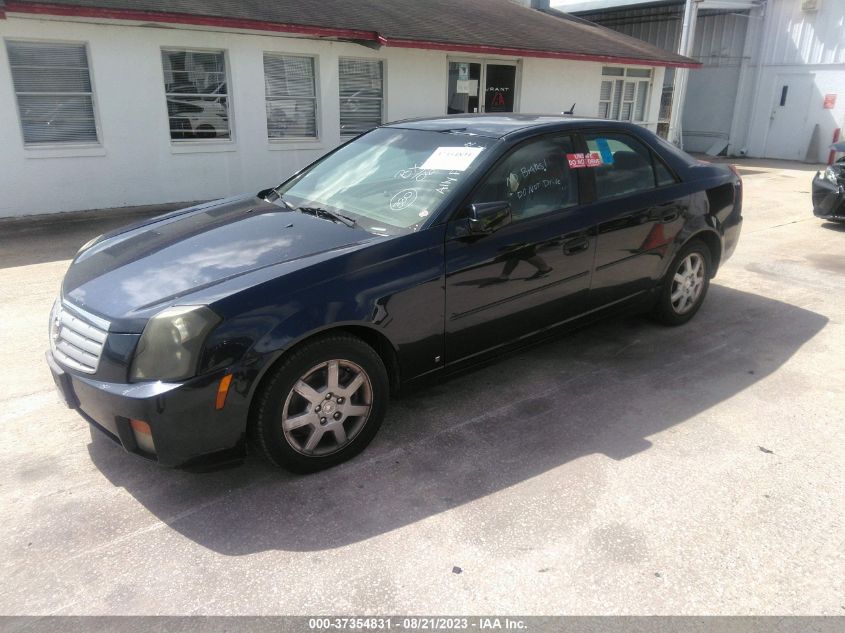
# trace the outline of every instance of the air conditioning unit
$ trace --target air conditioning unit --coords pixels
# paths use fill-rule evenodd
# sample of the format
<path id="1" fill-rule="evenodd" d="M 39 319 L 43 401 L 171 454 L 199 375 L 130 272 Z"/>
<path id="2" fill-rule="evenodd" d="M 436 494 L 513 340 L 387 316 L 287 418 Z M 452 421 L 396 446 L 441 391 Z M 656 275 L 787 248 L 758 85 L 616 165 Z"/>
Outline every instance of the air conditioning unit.
<path id="1" fill-rule="evenodd" d="M 821 0 L 801 0 L 801 10 L 804 12 L 815 12 L 819 10 L 821 4 Z"/>

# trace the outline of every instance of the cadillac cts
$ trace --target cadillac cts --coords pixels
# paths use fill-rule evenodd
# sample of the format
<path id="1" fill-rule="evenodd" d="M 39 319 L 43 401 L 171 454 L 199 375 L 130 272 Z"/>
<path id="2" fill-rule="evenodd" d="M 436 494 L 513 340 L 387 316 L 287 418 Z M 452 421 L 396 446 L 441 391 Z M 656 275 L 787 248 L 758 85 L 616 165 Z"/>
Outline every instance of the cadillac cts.
<path id="1" fill-rule="evenodd" d="M 446 374 L 542 337 L 621 310 L 651 310 L 660 321 L 673 326 L 688 322 L 703 303 L 711 277 L 736 248 L 741 224 L 742 181 L 732 169 L 695 160 L 641 127 L 624 123 L 543 116 L 458 116 L 387 124 L 350 141 L 273 189 L 183 209 L 94 239 L 80 250 L 69 268 L 50 319 L 51 348 L 46 356 L 63 400 L 127 451 L 165 465 L 195 467 L 211 460 L 240 458 L 249 446 L 275 464 L 300 473 L 322 469 L 354 456 L 372 440 L 384 417 L 391 394 L 430 377 Z"/>

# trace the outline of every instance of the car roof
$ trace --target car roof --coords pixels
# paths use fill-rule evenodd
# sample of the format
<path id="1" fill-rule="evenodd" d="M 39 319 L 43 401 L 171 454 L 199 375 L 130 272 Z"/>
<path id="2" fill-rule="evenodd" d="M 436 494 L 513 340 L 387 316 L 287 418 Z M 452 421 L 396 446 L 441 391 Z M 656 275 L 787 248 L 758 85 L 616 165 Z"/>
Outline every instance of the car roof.
<path id="1" fill-rule="evenodd" d="M 529 131 L 536 133 L 600 125 L 601 127 L 632 130 L 640 127 L 630 123 L 594 118 L 578 118 L 562 115 L 532 114 L 458 114 L 439 117 L 407 119 L 387 124 L 383 127 L 469 134 L 493 138 L 503 138 L 513 133 Z"/>

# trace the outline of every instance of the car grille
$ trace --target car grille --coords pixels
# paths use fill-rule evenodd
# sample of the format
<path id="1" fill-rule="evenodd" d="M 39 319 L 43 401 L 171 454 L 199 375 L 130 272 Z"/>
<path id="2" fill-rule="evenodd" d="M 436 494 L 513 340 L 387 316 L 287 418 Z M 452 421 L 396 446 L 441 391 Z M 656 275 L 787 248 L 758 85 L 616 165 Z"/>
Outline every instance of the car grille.
<path id="1" fill-rule="evenodd" d="M 66 305 L 57 305 L 54 309 L 50 327 L 51 349 L 57 361 L 69 368 L 85 373 L 92 374 L 96 372 L 107 336 L 109 326 L 108 322 L 76 309 L 70 310 Z"/>

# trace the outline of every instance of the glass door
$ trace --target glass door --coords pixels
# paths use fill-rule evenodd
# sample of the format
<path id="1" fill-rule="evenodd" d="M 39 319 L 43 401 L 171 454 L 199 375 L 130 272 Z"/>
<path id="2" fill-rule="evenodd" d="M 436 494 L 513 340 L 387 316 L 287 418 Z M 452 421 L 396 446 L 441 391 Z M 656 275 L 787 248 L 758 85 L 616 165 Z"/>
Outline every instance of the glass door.
<path id="1" fill-rule="evenodd" d="M 488 113 L 503 112 L 514 112 L 516 76 L 516 66 L 511 64 L 487 63 L 485 67 L 485 88 L 484 111 Z"/>
<path id="2" fill-rule="evenodd" d="M 468 62 L 449 62 L 447 114 L 474 113 L 479 112 L 479 91 L 481 80 L 482 63 Z"/>
<path id="3" fill-rule="evenodd" d="M 517 67 L 516 62 L 482 61 L 449 61 L 448 68 L 447 114 L 490 112 L 514 112 L 516 99 L 516 81 Z"/>

